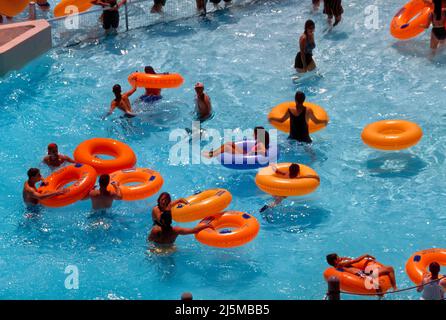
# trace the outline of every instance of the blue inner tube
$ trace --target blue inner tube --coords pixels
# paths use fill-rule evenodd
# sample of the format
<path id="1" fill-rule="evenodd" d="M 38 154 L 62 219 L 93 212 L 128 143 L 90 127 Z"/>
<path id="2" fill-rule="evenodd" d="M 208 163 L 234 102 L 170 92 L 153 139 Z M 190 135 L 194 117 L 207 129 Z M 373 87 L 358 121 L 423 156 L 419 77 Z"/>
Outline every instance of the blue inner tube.
<path id="1" fill-rule="evenodd" d="M 268 166 L 270 163 L 276 163 L 279 155 L 278 149 L 276 145 L 271 145 L 266 155 L 260 155 L 248 154 L 255 145 L 256 141 L 254 140 L 245 140 L 234 143 L 237 147 L 244 150 L 244 154 L 222 153 L 219 158 L 220 163 L 224 166 L 231 169 L 246 170 L 251 169 L 255 169 Z"/>

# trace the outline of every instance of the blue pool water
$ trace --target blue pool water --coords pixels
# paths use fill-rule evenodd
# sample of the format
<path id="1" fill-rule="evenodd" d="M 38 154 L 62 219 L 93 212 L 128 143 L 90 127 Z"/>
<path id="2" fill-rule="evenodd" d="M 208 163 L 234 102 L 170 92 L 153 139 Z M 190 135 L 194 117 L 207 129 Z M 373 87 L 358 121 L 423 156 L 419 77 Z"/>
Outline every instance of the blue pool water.
<path id="1" fill-rule="evenodd" d="M 446 114 L 444 110 L 446 57 L 443 53 L 429 60 L 429 33 L 408 42 L 398 42 L 389 35 L 388 26 L 392 16 L 406 1 L 368 1 L 379 8 L 379 29 L 364 29 L 364 0 L 345 1 L 344 22 L 331 33 L 325 32 L 325 17 L 320 13 L 313 15 L 308 1 L 275 0 L 220 11 L 203 20 L 196 18 L 134 31 L 69 48 L 56 48 L 23 69 L 0 79 L 0 146 L 0 219 L 0 298 L 113 299 L 177 299 L 183 291 L 190 291 L 199 299 L 322 299 L 326 289 L 322 274 L 326 267 L 325 254 L 335 252 L 350 256 L 370 253 L 384 263 L 395 267 L 399 288 L 412 285 L 404 270 L 406 259 L 417 250 L 445 246 L 446 216 L 443 208 L 445 193 Z M 160 171 L 165 181 L 163 188 L 175 197 L 187 196 L 197 190 L 219 187 L 228 189 L 233 195 L 232 209 L 253 213 L 261 222 L 261 230 L 254 241 L 242 247 L 231 249 L 219 249 L 201 245 L 191 236 L 178 239 L 178 252 L 171 257 L 158 257 L 147 254 L 146 236 L 150 228 L 150 209 L 156 201 L 156 196 L 140 202 L 117 202 L 111 214 L 91 216 L 89 202 L 80 202 L 62 209 L 45 209 L 34 218 L 27 220 L 21 198 L 21 189 L 29 167 L 38 166 L 49 142 L 57 142 L 61 152 L 71 154 L 80 141 L 97 136 L 117 138 L 129 144 L 138 156 L 138 164 Z M 302 148 L 287 142 L 285 134 L 280 132 L 281 162 L 294 161 L 309 165 L 321 175 L 321 187 L 309 196 L 289 199 L 270 213 L 269 223 L 258 214 L 258 209 L 271 199 L 254 185 L 255 171 L 234 171 L 218 165 L 169 165 L 169 149 L 176 143 L 168 140 L 171 129 L 190 127 L 193 108 L 193 83 L 203 81 L 215 107 L 215 117 L 204 124 L 205 128 L 250 128 L 267 124 L 266 117 L 272 106 L 292 98 L 296 89 L 304 90 L 309 100 L 325 107 L 331 118 L 329 128 L 313 135 L 312 156 Z M 185 83 L 181 89 L 164 91 L 164 101 L 145 109 L 142 116 L 129 122 L 116 115 L 105 121 L 99 120 L 112 100 L 111 87 L 117 82 L 127 87 L 127 75 L 147 64 L 153 65 L 156 70 L 178 72 L 184 75 Z M 424 137 L 416 147 L 400 152 L 379 152 L 366 147 L 360 139 L 362 128 L 371 121 L 401 117 L 416 122 L 423 128 Z M 298 36 L 310 16 L 317 24 L 315 60 L 319 68 L 318 73 L 293 82 L 291 77 Z M 64 289 L 65 267 L 76 265 L 80 271 L 78 291 Z M 415 299 L 419 296 L 411 291 L 388 298 Z"/>

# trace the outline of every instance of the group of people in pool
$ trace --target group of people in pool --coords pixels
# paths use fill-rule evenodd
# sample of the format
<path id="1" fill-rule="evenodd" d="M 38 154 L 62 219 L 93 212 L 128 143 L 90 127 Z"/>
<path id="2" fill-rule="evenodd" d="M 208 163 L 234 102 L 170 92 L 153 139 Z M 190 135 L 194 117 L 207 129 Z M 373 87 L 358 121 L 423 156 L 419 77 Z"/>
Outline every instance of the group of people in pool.
<path id="1" fill-rule="evenodd" d="M 105 118 L 113 113 L 116 108 L 123 112 L 125 117 L 131 118 L 136 116 L 132 108 L 132 104 L 129 97 L 135 93 L 137 89 L 136 85 L 130 90 L 122 94 L 122 88 L 120 84 L 115 84 L 112 89 L 112 91 L 115 96 L 111 103 L 109 111 L 103 118 Z M 197 120 L 202 121 L 209 119 L 212 115 L 212 106 L 210 97 L 204 91 L 204 84 L 200 82 L 197 82 L 194 88 L 196 93 L 195 100 L 195 111 L 197 116 Z M 162 100 L 161 89 L 157 88 L 145 88 L 145 94 L 139 97 L 139 100 L 145 103 L 153 103 L 161 99 Z M 157 74 L 152 66 L 147 66 L 143 69 L 146 74 Z M 167 72 L 162 74 L 168 74 Z"/>
<path id="2" fill-rule="evenodd" d="M 104 174 L 99 177 L 99 188 L 94 187 L 84 199 L 91 199 L 93 210 L 103 210 L 111 208 L 114 200 L 121 200 L 122 196 L 119 183 L 115 182 L 110 183 L 110 177 L 108 174 Z M 27 173 L 28 178 L 24 185 L 22 194 L 24 203 L 26 204 L 29 209 L 35 208 L 41 200 L 64 194 L 67 190 L 62 187 L 54 192 L 40 193 L 36 184 L 40 183 L 40 187 L 45 185 L 45 180 L 38 168 L 30 168 Z M 50 143 L 47 148 L 48 154 L 43 159 L 43 163 L 52 169 L 56 169 L 67 163 L 76 163 L 73 159 L 68 156 L 59 153 L 57 144 L 53 143 Z M 110 191 L 108 187 L 110 185 L 113 187 Z"/>

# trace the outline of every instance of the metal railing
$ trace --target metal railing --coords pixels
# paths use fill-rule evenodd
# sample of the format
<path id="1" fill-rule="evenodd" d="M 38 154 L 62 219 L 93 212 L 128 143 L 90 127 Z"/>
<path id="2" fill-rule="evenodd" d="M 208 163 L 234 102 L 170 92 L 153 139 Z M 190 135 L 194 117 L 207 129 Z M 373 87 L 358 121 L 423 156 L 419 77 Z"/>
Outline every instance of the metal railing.
<path id="1" fill-rule="evenodd" d="M 12 22 L 40 19 L 45 19 L 51 24 L 52 28 L 53 46 L 69 46 L 86 41 L 100 38 L 104 36 L 104 32 L 100 18 L 102 14 L 102 7 L 96 7 L 85 12 L 67 17 L 54 18 L 52 10 L 44 11 L 36 9 L 37 5 L 31 1 L 29 8 L 11 21 Z M 162 14 L 154 13 L 150 12 L 154 2 L 153 0 L 128 0 L 126 4 L 120 9 L 120 24 L 117 32 L 123 32 L 139 28 L 147 27 L 156 24 L 170 22 L 181 19 L 189 18 L 198 15 L 196 0 L 167 0 Z M 232 7 L 243 6 L 252 3 L 258 2 L 258 0 L 232 0 Z M 212 3 L 207 0 L 207 12 L 210 13 L 215 10 Z M 220 6 L 225 6 L 222 0 Z"/>

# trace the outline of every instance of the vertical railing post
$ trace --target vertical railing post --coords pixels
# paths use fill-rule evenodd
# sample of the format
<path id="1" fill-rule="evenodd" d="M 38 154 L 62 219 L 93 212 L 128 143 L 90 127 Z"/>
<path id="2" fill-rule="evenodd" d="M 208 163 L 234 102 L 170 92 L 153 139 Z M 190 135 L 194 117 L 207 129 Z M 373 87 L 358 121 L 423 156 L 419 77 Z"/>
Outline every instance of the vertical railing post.
<path id="1" fill-rule="evenodd" d="M 333 276 L 329 278 L 327 282 L 328 283 L 328 287 L 327 296 L 328 300 L 340 300 L 340 285 L 339 278 Z"/>
<path id="2" fill-rule="evenodd" d="M 127 3 L 126 1 L 124 5 L 125 11 L 125 19 L 126 27 L 126 31 L 129 31 L 129 23 L 128 8 Z"/>
<path id="3" fill-rule="evenodd" d="M 29 20 L 36 20 L 36 3 L 33 1 L 32 0 L 29 4 Z"/>

